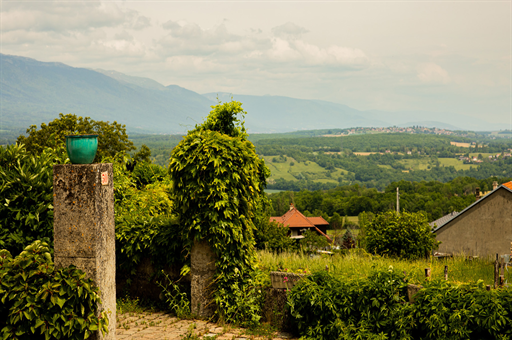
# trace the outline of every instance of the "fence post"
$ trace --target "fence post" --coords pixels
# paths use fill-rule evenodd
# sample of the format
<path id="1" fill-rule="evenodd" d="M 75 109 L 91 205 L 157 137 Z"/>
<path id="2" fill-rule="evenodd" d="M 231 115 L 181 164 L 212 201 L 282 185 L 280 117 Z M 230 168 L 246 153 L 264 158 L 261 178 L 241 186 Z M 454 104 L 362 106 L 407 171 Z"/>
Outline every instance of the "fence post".
<path id="1" fill-rule="evenodd" d="M 93 280 L 95 285 L 99 288 L 102 303 L 97 311 L 107 311 L 109 322 L 108 333 L 103 336 L 99 330 L 94 332 L 90 338 L 92 340 L 116 340 L 116 298 L 115 275 L 115 235 L 114 212 L 113 177 L 113 164 L 66 164 L 53 166 L 54 214 L 54 261 L 56 269 L 73 265 L 85 272 L 87 277 Z"/>
<path id="2" fill-rule="evenodd" d="M 444 279 L 447 280 L 448 280 L 448 267 L 449 266 L 445 265 L 444 270 Z"/>
<path id="3" fill-rule="evenodd" d="M 431 269 L 429 268 L 425 268 L 425 275 L 426 279 L 430 279 L 431 275 Z"/>
<path id="4" fill-rule="evenodd" d="M 494 266 L 494 289 L 496 289 L 498 285 L 499 275 L 499 262 L 498 260 L 499 256 L 497 253 L 496 256 Z"/>

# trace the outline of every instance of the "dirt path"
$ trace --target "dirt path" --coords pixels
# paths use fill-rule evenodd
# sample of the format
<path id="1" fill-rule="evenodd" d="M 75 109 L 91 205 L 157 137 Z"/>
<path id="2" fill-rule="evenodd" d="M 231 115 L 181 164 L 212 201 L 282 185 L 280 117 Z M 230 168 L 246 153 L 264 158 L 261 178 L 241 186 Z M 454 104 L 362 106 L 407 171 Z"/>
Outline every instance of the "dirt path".
<path id="1" fill-rule="evenodd" d="M 294 339 L 289 334 L 285 333 L 263 334 L 256 335 L 252 334 L 247 329 L 228 326 L 221 326 L 201 320 L 181 320 L 168 314 L 161 312 L 149 312 L 135 313 L 131 312 L 118 315 L 117 323 L 116 338 L 120 340 L 150 339 L 171 340 L 192 339 L 243 340 Z"/>

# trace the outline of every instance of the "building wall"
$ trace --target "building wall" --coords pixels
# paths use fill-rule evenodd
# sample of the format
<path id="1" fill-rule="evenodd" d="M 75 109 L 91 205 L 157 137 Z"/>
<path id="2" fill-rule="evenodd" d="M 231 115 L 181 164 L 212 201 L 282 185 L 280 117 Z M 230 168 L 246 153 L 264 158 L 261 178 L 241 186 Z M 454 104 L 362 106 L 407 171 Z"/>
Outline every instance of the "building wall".
<path id="1" fill-rule="evenodd" d="M 436 239 L 442 242 L 439 247 L 439 252 L 445 253 L 460 254 L 484 257 L 499 254 L 510 254 L 512 238 L 512 194 L 505 189 L 501 188 L 444 226 L 436 232 Z"/>

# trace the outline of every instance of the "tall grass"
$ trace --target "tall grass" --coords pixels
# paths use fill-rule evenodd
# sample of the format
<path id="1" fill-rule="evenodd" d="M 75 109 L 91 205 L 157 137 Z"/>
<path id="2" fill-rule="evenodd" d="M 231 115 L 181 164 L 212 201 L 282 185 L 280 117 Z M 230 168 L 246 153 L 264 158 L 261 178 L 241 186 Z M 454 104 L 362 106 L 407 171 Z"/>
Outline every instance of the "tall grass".
<path id="1" fill-rule="evenodd" d="M 448 280 L 454 282 L 474 282 L 482 279 L 486 285 L 493 285 L 494 279 L 494 263 L 488 259 L 479 259 L 468 260 L 463 257 L 457 257 L 441 260 L 433 258 L 420 260 L 403 260 L 372 255 L 367 253 L 360 249 L 353 249 L 345 255 L 337 254 L 332 256 L 326 255 L 316 255 L 312 257 L 308 254 L 287 252 L 277 254 L 263 250 L 258 252 L 259 266 L 261 270 L 265 272 L 286 270 L 286 271 L 310 273 L 327 269 L 336 275 L 342 276 L 348 280 L 367 277 L 374 270 L 388 269 L 390 265 L 396 270 L 406 272 L 410 282 L 420 284 L 425 281 L 425 268 L 431 268 L 431 278 L 444 278 L 444 268 L 448 265 Z M 504 272 L 507 283 L 512 283 L 512 265 Z"/>

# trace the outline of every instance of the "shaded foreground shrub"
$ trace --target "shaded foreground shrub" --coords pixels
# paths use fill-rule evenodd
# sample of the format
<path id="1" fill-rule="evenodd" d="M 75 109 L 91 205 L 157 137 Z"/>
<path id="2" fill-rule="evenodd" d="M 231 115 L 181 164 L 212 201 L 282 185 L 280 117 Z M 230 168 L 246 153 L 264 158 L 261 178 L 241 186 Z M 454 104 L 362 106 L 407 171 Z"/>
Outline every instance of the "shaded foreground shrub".
<path id="1" fill-rule="evenodd" d="M 293 288 L 288 299 L 292 319 L 303 338 L 311 339 L 442 339 L 510 339 L 512 335 L 512 291 L 505 289 L 486 291 L 482 282 L 458 284 L 441 281 L 428 282 L 416 296 L 414 305 L 406 302 L 406 277 L 390 268 L 386 271 L 375 271 L 366 279 L 358 279 L 347 281 L 326 272 L 318 272 L 303 280 Z"/>
<path id="2" fill-rule="evenodd" d="M 85 274 L 76 268 L 72 267 L 55 270 L 49 251 L 48 244 L 36 240 L 15 258 L 6 250 L 0 250 L 0 339 L 87 339 L 93 332 L 100 329 L 103 333 L 107 332 L 108 323 L 107 312 L 97 313 L 97 305 L 101 302 L 98 293 L 98 288 L 94 286 L 91 280 L 85 278 Z"/>

